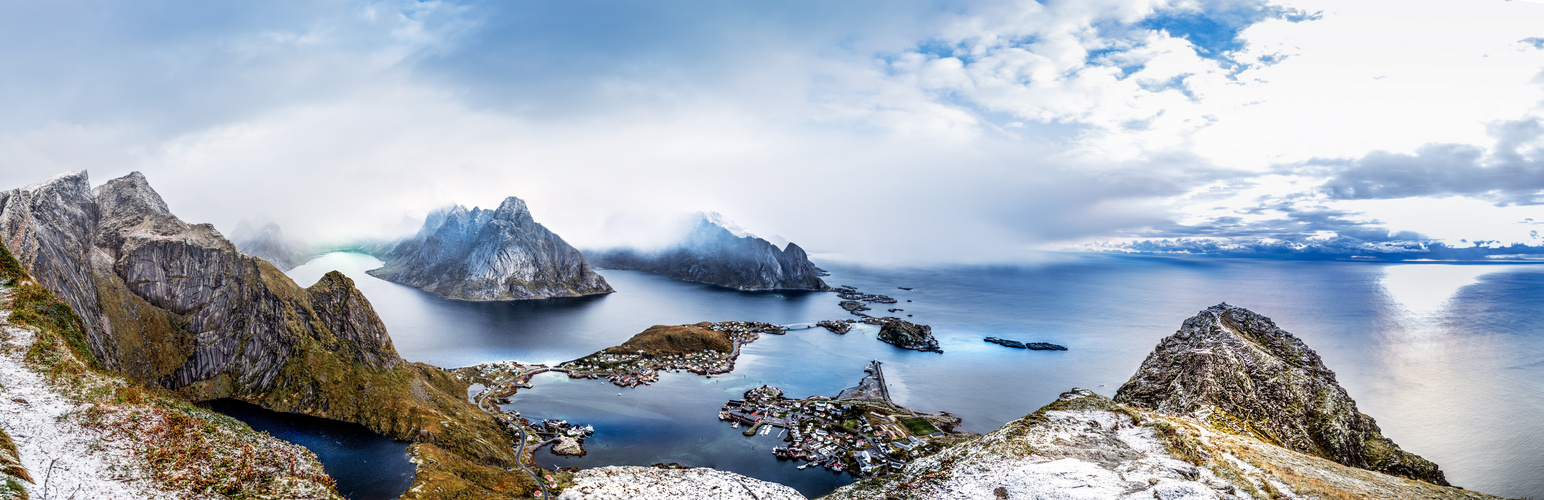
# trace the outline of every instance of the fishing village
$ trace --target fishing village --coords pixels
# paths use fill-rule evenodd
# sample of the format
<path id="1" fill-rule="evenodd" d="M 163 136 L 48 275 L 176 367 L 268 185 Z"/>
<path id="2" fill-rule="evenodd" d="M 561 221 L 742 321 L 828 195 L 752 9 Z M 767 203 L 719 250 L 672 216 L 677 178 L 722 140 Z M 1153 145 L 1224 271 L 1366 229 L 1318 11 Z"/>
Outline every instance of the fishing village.
<path id="1" fill-rule="evenodd" d="M 727 401 L 720 409 L 719 418 L 737 429 L 744 426 L 744 436 L 769 435 L 775 428 L 786 445 L 772 450 L 779 459 L 805 460 L 798 468 L 822 467 L 835 472 L 846 472 L 859 477 L 872 477 L 897 471 L 911 460 L 932 454 L 968 435 L 952 431 L 961 420 L 944 412 L 935 414 L 919 413 L 894 404 L 890 400 L 880 362 L 875 360 L 864 371 L 868 373 L 857 386 L 844 390 L 835 398 L 817 396 L 805 399 L 786 399 L 779 388 L 764 386 L 745 391 L 744 399 Z"/>
<path id="2" fill-rule="evenodd" d="M 531 388 L 531 377 L 548 372 L 564 373 L 571 379 L 604 379 L 620 387 L 634 387 L 656 383 L 662 371 L 684 371 L 709 377 L 730 372 L 742 346 L 758 339 L 761 334 L 785 334 L 784 328 L 775 324 L 743 321 L 650 327 L 619 346 L 608 348 L 585 357 L 551 366 L 543 364 L 524 364 L 514 361 L 492 362 L 451 370 L 456 377 L 472 384 L 468 391 L 468 399 L 484 410 L 494 414 L 502 423 L 521 436 L 531 452 L 550 444 L 554 454 L 583 456 L 583 440 L 594 432 L 593 427 L 573 424 L 563 420 L 531 420 L 521 416 L 518 411 L 505 411 L 501 405 L 507 405 L 519 389 Z"/>

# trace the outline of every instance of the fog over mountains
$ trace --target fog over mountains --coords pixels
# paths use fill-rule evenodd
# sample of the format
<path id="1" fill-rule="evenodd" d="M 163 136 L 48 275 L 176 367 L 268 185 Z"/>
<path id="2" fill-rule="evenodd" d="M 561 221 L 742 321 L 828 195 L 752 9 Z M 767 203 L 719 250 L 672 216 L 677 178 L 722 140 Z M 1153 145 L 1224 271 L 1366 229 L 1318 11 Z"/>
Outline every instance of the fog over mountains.
<path id="1" fill-rule="evenodd" d="M 1044 250 L 1103 248 L 1242 254 L 1361 254 L 1377 247 L 1468 249 L 1450 255 L 1529 253 L 1510 246 L 1538 247 L 1544 172 L 1544 88 L 1535 77 L 1544 69 L 1544 3 L 1489 1 L 1456 12 L 1446 3 L 1302 0 L 1045 2 L 797 2 L 688 8 L 669 3 L 620 6 L 582 1 L 550 5 L 389 1 L 371 3 L 132 6 L 88 1 L 97 16 L 77 16 L 77 7 L 51 4 L 16 6 L 0 22 L 0 71 L 17 76 L 0 93 L 0 186 L 22 186 L 58 172 L 88 168 L 105 179 L 143 170 L 187 217 L 226 228 L 265 212 L 296 241 L 328 246 L 411 235 L 429 212 L 451 203 L 495 205 L 513 191 L 543 210 L 543 224 L 581 248 L 621 244 L 606 222 L 622 215 L 655 218 L 709 207 L 763 233 L 786 235 L 817 256 L 877 263 L 1024 261 Z"/>

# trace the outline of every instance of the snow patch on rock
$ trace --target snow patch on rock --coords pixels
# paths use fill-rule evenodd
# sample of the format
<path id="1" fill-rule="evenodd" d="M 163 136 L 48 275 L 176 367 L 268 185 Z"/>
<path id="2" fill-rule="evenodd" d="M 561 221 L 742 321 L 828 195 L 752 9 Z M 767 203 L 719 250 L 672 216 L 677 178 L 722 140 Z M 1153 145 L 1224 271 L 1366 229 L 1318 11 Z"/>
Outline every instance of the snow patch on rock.
<path id="1" fill-rule="evenodd" d="M 28 369 L 22 359 L 35 338 L 31 329 L 0 325 L 0 425 L 13 439 L 17 446 L 22 464 L 33 477 L 35 484 L 23 484 L 33 498 L 110 498 L 121 499 L 144 498 L 179 498 L 174 494 L 161 491 L 141 478 L 132 455 L 132 444 L 128 440 L 83 427 L 70 418 L 77 406 L 62 395 L 52 390 L 42 376 Z M 10 311 L 0 310 L 0 317 L 8 316 Z"/>
<path id="2" fill-rule="evenodd" d="M 705 468 L 677 469 L 665 469 L 631 466 L 613 466 L 584 470 L 574 475 L 573 484 L 557 498 L 569 500 L 585 499 L 598 500 L 613 499 L 624 500 L 669 500 L 707 498 L 726 500 L 745 499 L 774 500 L 805 500 L 804 496 L 788 486 L 751 478 L 737 474 Z"/>

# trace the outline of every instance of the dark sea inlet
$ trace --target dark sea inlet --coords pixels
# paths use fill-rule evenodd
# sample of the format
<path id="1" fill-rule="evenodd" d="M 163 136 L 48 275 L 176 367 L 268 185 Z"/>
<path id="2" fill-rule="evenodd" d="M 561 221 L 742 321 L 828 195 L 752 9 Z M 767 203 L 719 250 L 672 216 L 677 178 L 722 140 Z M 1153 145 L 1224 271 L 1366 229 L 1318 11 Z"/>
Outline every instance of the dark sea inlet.
<path id="1" fill-rule="evenodd" d="M 947 411 L 964 418 L 963 431 L 986 432 L 1031 412 L 1074 386 L 1113 396 L 1160 339 L 1175 332 L 1185 318 L 1222 301 L 1264 314 L 1317 350 L 1364 412 L 1376 418 L 1384 433 L 1406 449 L 1438 463 L 1454 485 L 1500 495 L 1544 497 L 1544 395 L 1544 326 L 1536 319 L 1544 309 L 1544 266 L 1517 264 L 1398 264 L 1166 258 L 1081 255 L 1041 264 L 1010 267 L 881 268 L 828 264 L 814 259 L 833 273 L 826 281 L 899 298 L 897 315 L 933 327 L 944 354 L 905 351 L 877 341 L 873 327 L 861 327 L 844 336 L 813 328 L 763 338 L 745 348 L 734 372 L 717 378 L 668 373 L 655 385 L 622 390 L 603 381 L 578 381 L 543 374 L 507 406 L 531 418 L 561 418 L 597 428 L 586 457 L 571 459 L 538 452 L 538 461 L 547 466 L 648 465 L 659 461 L 713 467 L 787 484 L 813 498 L 851 480 L 823 470 L 801 470 L 772 456 L 776 436 L 746 437 L 715 419 L 718 406 L 749 388 L 770 383 L 792 397 L 834 394 L 858 381 L 867 360 L 882 360 L 894 400 L 917 411 Z M 849 317 L 832 293 L 741 292 L 633 271 L 602 271 L 618 293 L 600 297 L 500 303 L 459 303 L 366 275 L 379 261 L 358 253 L 328 254 L 288 273 L 304 287 L 334 268 L 352 277 L 381 314 L 402 357 L 450 368 L 500 360 L 556 364 L 620 343 L 651 325 L 738 320 L 791 324 Z M 1024 351 L 982 342 L 988 336 L 1065 344 L 1066 352 Z"/>

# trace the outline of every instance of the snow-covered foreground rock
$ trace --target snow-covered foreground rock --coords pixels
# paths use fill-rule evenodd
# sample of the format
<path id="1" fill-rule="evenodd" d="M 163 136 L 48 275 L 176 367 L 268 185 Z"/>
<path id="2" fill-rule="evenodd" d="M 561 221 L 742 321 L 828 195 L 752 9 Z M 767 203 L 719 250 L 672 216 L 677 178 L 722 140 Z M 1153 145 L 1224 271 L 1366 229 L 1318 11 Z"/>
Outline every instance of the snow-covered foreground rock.
<path id="1" fill-rule="evenodd" d="M 1040 410 L 984 436 L 911 463 L 899 473 L 848 485 L 825 497 L 833 499 L 888 498 L 1131 499 L 1374 498 L 1492 498 L 1496 497 L 1346 466 L 1247 437 L 1218 431 L 1194 419 L 1132 409 L 1086 390 L 1074 389 Z"/>
<path id="2" fill-rule="evenodd" d="M 645 500 L 714 499 L 805 500 L 804 496 L 788 486 L 759 480 L 732 473 L 703 468 L 683 469 L 666 469 L 630 466 L 614 466 L 584 470 L 574 475 L 573 484 L 558 497 L 567 500 L 589 499 L 598 500 L 610 499 Z"/>
<path id="3" fill-rule="evenodd" d="M 14 457 L 2 457 L 19 464 L 22 470 L 0 475 L 0 498 L 64 499 L 259 498 L 332 499 L 339 498 L 314 455 L 306 449 L 257 432 L 236 420 L 136 387 L 123 378 L 88 369 L 53 332 L 13 323 L 10 305 L 19 292 L 10 286 L 0 286 L 0 430 L 15 445 Z M 36 287 L 31 293 L 47 293 Z"/>
<path id="4" fill-rule="evenodd" d="M 29 472 L 34 484 L 24 485 L 34 498 L 54 497 L 95 498 L 174 498 L 174 494 L 158 491 L 136 477 L 137 463 L 130 451 L 132 443 L 106 438 L 98 431 L 82 426 L 68 418 L 78 407 L 50 388 L 40 375 L 26 368 L 21 358 L 33 341 L 33 333 L 27 329 L 3 325 L 0 329 L 0 387 L 0 425 L 16 444 L 20 462 Z"/>

